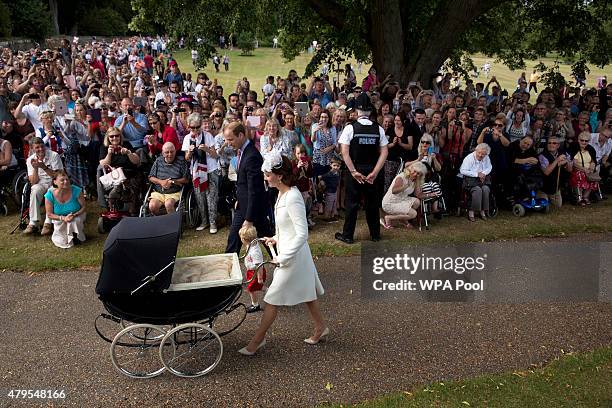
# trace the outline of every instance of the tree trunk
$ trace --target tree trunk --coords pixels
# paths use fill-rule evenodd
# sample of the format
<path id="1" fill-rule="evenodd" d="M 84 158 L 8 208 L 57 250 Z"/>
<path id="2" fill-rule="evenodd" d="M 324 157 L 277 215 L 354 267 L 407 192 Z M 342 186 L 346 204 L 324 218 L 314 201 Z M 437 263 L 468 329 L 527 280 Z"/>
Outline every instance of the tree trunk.
<path id="1" fill-rule="evenodd" d="M 405 38 L 403 24 L 411 24 L 411 17 L 408 10 L 403 15 L 400 6 L 400 0 L 371 0 L 372 10 L 367 17 L 369 29 L 368 36 L 368 43 L 371 49 L 374 63 L 378 70 L 378 75 L 383 79 L 390 74 L 403 86 L 407 86 L 410 81 L 419 81 L 424 88 L 430 88 L 432 78 L 449 56 L 459 41 L 466 28 L 476 18 L 504 0 L 456 0 L 450 5 L 444 2 L 439 10 L 434 13 L 435 17 L 424 30 L 422 40 L 415 41 L 409 38 Z"/>
<path id="2" fill-rule="evenodd" d="M 49 0 L 49 7 L 52 17 L 53 26 L 54 30 L 54 35 L 59 35 L 60 33 L 59 29 L 58 14 L 58 7 L 57 0 Z"/>
<path id="3" fill-rule="evenodd" d="M 394 79 L 401 83 L 406 82 L 407 76 L 406 77 L 404 58 L 404 35 L 400 10 L 400 0 L 372 0 L 372 11 L 367 15 L 369 30 L 369 39 L 368 43 L 372 51 L 373 62 L 377 69 L 378 76 L 383 80 L 389 75 L 393 75 Z"/>

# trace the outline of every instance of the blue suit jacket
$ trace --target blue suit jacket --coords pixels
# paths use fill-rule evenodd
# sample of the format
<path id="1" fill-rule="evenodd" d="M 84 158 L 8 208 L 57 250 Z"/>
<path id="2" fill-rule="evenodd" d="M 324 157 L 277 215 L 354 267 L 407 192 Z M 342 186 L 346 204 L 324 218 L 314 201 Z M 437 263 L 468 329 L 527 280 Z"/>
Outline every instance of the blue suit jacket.
<path id="1" fill-rule="evenodd" d="M 263 175 L 261 168 L 263 163 L 263 159 L 260 153 L 252 142 L 243 149 L 237 174 L 236 192 L 238 205 L 237 209 L 243 216 L 246 221 L 253 222 L 263 220 L 267 216 L 269 207 L 268 196 L 265 189 Z"/>

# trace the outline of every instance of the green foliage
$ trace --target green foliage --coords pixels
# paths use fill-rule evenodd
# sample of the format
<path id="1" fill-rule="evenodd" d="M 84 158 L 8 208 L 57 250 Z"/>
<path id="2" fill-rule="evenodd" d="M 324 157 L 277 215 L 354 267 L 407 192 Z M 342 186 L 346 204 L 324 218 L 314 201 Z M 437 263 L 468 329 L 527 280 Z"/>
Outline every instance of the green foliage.
<path id="1" fill-rule="evenodd" d="M 535 68 L 539 71 L 542 72 L 541 81 L 543 83 L 548 87 L 554 90 L 558 90 L 565 86 L 569 84 L 561 73 L 559 65 L 556 61 L 551 68 L 542 63 L 538 64 Z"/>
<path id="2" fill-rule="evenodd" d="M 246 31 L 247 32 L 242 32 L 238 35 L 237 40 L 237 45 L 242 51 L 242 55 L 252 55 L 252 52 L 255 48 L 255 38 L 252 32 Z"/>
<path id="3" fill-rule="evenodd" d="M 12 30 L 12 26 L 10 14 L 10 10 L 6 4 L 2 1 L 0 1 L 0 37 L 10 37 Z"/>
<path id="4" fill-rule="evenodd" d="M 79 32 L 84 35 L 117 36 L 122 36 L 126 34 L 128 27 L 126 22 L 118 11 L 110 8 L 93 8 L 86 12 L 79 25 Z"/>
<path id="5" fill-rule="evenodd" d="M 47 3 L 40 0 L 13 0 L 8 5 L 11 10 L 11 15 L 13 26 L 12 35 L 18 37 L 25 37 L 37 40 L 42 40 L 51 33 L 52 29 L 51 15 L 47 7 Z"/>
<path id="6" fill-rule="evenodd" d="M 475 0 L 470 8 L 470 16 L 459 25 L 456 20 L 464 13 L 454 9 L 455 3 L 442 0 L 384 1 L 366 0 L 263 0 L 255 2 L 247 0 L 197 0 L 185 6 L 184 0 L 131 0 L 136 14 L 130 25 L 131 29 L 145 31 L 153 24 L 161 25 L 166 32 L 174 36 L 184 36 L 188 47 L 196 47 L 197 38 L 210 45 L 201 57 L 207 59 L 211 56 L 219 35 L 236 38 L 248 30 L 258 39 L 278 36 L 284 59 L 291 60 L 305 50 L 315 39 L 321 46 L 306 69 L 306 75 L 312 74 L 327 58 L 350 57 L 367 62 L 371 57 L 371 50 L 382 42 L 397 41 L 398 47 L 386 47 L 385 55 L 379 54 L 377 63 L 399 58 L 400 63 L 393 66 L 411 70 L 425 61 L 436 65 L 440 58 L 427 58 L 426 54 L 437 53 L 443 60 L 450 59 L 448 65 L 464 75 L 472 69 L 470 61 L 465 55 L 481 52 L 502 62 L 512 69 L 524 69 L 526 60 L 538 59 L 552 52 L 567 61 L 583 60 L 602 66 L 610 62 L 612 45 L 612 5 L 602 0 L 500 0 Z M 385 23 L 376 19 L 381 7 L 386 10 L 393 6 L 400 16 L 402 24 L 390 27 L 386 38 L 375 38 L 372 28 Z M 432 27 L 458 33 L 445 39 L 446 43 L 430 43 Z M 440 66 L 428 66 L 423 72 L 434 72 Z"/>

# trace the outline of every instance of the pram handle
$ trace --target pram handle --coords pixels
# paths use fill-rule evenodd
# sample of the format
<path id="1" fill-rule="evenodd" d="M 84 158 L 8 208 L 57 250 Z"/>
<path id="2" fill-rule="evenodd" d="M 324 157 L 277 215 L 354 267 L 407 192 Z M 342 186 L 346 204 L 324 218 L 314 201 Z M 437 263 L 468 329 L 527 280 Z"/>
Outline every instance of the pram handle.
<path id="1" fill-rule="evenodd" d="M 248 253 L 253 245 L 259 244 L 261 242 L 265 242 L 265 238 L 256 238 L 250 242 L 245 251 L 244 255 L 239 257 L 239 260 L 244 260 L 248 254 Z M 267 245 L 275 259 L 277 255 L 275 250 L 273 246 L 271 245 Z"/>

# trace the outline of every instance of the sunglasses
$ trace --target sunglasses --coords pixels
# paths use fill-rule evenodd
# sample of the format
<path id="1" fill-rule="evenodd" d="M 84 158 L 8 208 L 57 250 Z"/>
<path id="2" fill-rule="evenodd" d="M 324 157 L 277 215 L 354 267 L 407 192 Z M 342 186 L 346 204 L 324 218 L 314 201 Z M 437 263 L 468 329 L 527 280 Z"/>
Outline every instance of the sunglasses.
<path id="1" fill-rule="evenodd" d="M 202 127 L 200 126 L 189 126 L 190 129 L 194 130 L 198 130 Z"/>
<path id="2" fill-rule="evenodd" d="M 561 143 L 557 142 L 549 142 L 546 144 L 553 145 L 557 145 Z"/>
<path id="3" fill-rule="evenodd" d="M 118 134 L 110 134 L 109 133 L 108 138 L 118 138 L 121 136 Z"/>
<path id="4" fill-rule="evenodd" d="M 431 145 L 431 142 L 429 141 L 422 141 L 419 143 L 427 145 Z"/>
<path id="5" fill-rule="evenodd" d="M 578 140 L 581 142 L 586 142 L 586 143 L 590 142 L 590 140 L 580 139 Z"/>
<path id="6" fill-rule="evenodd" d="M 505 126 L 502 124 L 495 124 L 494 127 L 498 128 L 502 128 Z"/>

